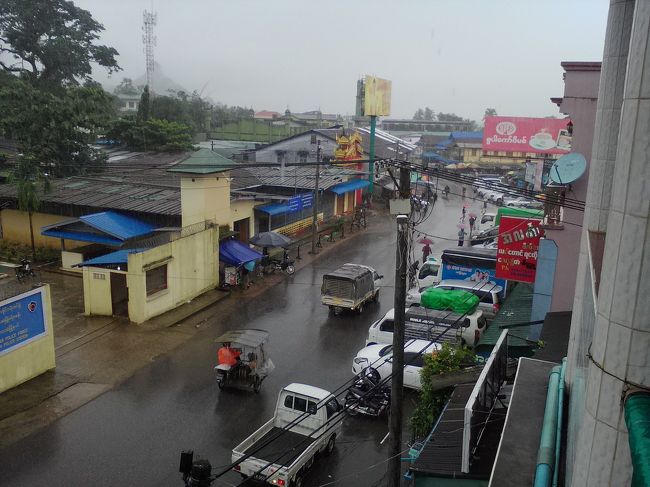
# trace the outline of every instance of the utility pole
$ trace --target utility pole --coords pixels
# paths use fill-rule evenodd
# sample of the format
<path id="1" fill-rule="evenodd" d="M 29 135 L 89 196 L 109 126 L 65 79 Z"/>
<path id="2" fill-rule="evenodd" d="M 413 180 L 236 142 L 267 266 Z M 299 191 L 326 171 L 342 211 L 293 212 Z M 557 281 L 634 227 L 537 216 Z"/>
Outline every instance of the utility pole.
<path id="1" fill-rule="evenodd" d="M 319 183 L 320 173 L 321 151 L 320 140 L 317 140 L 316 159 L 316 164 L 315 187 L 313 199 L 313 208 L 312 231 L 311 254 L 317 254 L 316 247 L 317 226 L 318 208 L 318 203 Z"/>
<path id="2" fill-rule="evenodd" d="M 407 269 L 408 249 L 409 215 L 397 215 L 397 238 L 394 307 L 394 322 L 392 368 L 391 397 L 389 428 L 389 448 L 388 487 L 399 487 L 401 478 L 402 425 L 403 413 L 403 396 L 405 309 Z M 401 199 L 410 198 L 410 173 L 408 167 L 405 163 L 400 170 L 400 181 L 399 188 Z"/>
<path id="3" fill-rule="evenodd" d="M 369 152 L 369 173 L 368 180 L 370 184 L 368 188 L 370 196 L 372 196 L 374 189 L 374 170 L 375 148 L 375 140 L 376 124 L 377 116 L 373 115 L 370 118 L 370 129 Z"/>

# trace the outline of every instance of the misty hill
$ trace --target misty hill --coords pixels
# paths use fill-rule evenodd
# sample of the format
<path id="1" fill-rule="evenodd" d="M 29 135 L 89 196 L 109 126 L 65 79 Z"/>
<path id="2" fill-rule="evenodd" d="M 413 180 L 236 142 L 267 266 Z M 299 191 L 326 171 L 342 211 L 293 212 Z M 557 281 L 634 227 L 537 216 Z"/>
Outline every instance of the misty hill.
<path id="1" fill-rule="evenodd" d="M 160 95 L 170 95 L 169 90 L 176 91 L 185 91 L 187 94 L 191 92 L 165 75 L 161 67 L 158 63 L 155 63 L 154 74 L 154 91 Z M 141 89 L 146 83 L 146 72 L 138 77 L 133 79 L 133 85 L 141 91 Z M 111 87 L 108 91 L 113 92 L 114 87 Z"/>

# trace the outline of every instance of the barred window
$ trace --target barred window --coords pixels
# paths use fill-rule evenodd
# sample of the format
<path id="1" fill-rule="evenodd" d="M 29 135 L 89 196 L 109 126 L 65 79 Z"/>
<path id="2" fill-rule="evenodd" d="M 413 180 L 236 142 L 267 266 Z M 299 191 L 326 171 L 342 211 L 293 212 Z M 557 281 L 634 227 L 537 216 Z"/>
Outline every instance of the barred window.
<path id="1" fill-rule="evenodd" d="M 168 285 L 167 280 L 167 264 L 166 264 L 159 267 L 146 271 L 146 292 L 147 296 L 149 296 L 163 290 L 167 289 Z"/>

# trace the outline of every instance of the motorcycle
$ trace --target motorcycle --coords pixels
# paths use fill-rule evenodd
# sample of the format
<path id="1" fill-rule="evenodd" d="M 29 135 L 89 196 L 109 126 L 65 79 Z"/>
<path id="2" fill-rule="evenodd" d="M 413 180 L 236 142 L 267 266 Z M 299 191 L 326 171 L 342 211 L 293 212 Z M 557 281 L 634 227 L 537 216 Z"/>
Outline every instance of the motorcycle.
<path id="1" fill-rule="evenodd" d="M 352 417 L 361 414 L 377 417 L 388 411 L 390 404 L 390 385 L 386 384 L 380 385 L 381 379 L 379 373 L 375 369 L 368 367 L 356 376 L 354 383 L 349 388 L 345 398 L 345 408 Z"/>
<path id="2" fill-rule="evenodd" d="M 295 260 L 287 259 L 280 260 L 271 260 L 270 264 L 270 268 L 271 272 L 279 271 L 281 272 L 285 272 L 289 275 L 294 274 L 295 270 L 294 264 Z"/>
<path id="3" fill-rule="evenodd" d="M 34 272 L 30 261 L 22 257 L 20 261 L 20 266 L 15 268 L 16 277 L 19 281 L 25 277 L 36 277 Z"/>

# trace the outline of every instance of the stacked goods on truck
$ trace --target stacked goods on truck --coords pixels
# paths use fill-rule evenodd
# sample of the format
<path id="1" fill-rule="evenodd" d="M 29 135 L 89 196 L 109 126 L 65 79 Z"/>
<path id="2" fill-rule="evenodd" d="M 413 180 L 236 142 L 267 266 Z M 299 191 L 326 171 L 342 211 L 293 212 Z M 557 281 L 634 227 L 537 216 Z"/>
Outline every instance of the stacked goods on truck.
<path id="1" fill-rule="evenodd" d="M 489 284 L 494 284 L 501 287 L 499 294 L 499 298 L 505 298 L 507 290 L 507 280 L 496 278 L 495 274 L 497 258 L 497 249 L 473 248 L 475 247 L 467 248 L 458 247 L 444 250 L 441 258 L 442 264 L 442 280 L 459 280 L 468 281 L 474 283 L 478 286 L 482 283 Z"/>

